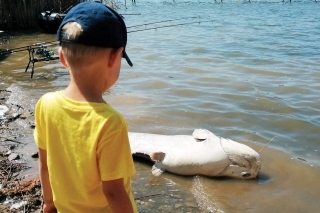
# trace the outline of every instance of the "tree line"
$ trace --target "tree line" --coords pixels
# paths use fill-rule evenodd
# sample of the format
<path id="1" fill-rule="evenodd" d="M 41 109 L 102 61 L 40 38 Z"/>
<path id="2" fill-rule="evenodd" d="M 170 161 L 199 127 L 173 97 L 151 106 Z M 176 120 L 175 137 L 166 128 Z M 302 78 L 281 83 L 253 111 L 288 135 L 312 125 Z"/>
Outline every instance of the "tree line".
<path id="1" fill-rule="evenodd" d="M 17 29 L 26 29 L 33 28 L 38 26 L 38 18 L 41 12 L 48 11 L 56 12 L 61 13 L 65 12 L 69 7 L 77 4 L 81 2 L 89 1 L 91 0 L 0 0 L 0 30 Z M 116 4 L 115 0 L 98 0 L 107 5 L 114 7 Z"/>

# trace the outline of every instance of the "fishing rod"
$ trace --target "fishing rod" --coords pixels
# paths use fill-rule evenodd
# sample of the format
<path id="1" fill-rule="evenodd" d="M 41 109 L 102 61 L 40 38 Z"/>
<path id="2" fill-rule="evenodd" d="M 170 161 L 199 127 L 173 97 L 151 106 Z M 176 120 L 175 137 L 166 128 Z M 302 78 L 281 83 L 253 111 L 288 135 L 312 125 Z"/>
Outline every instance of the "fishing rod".
<path id="1" fill-rule="evenodd" d="M 22 47 L 15 48 L 8 50 L 4 50 L 0 51 L 0 55 L 5 55 L 10 54 L 15 52 L 24 51 L 28 49 L 30 47 L 36 47 L 34 48 L 40 47 L 44 47 L 45 45 L 49 46 L 53 45 L 58 44 L 58 41 L 50 41 L 46 42 L 43 42 L 37 43 Z M 174 21 L 185 19 L 195 18 L 199 18 L 195 16 L 191 17 L 185 17 L 183 18 L 171 19 L 163 21 L 153 22 L 137 25 L 127 27 L 127 29 L 130 28 L 144 26 L 146 26 L 154 24 L 169 22 Z M 184 23 L 182 24 L 176 24 L 172 25 L 162 26 L 140 30 L 132 31 L 130 32 L 137 32 L 147 30 L 156 29 L 161 28 L 174 26 L 190 24 L 188 23 Z M 193 23 L 192 21 L 191 25 Z M 196 22 L 194 23 L 199 23 L 197 22 Z M 130 33 L 129 31 L 128 33 Z"/>
<path id="2" fill-rule="evenodd" d="M 59 41 L 49 41 L 47 42 L 43 42 L 37 43 L 22 47 L 15 48 L 7 50 L 0 51 L 0 56 L 3 55 L 7 55 L 13 53 L 27 50 L 29 54 L 29 61 L 26 67 L 25 72 L 27 72 L 30 66 L 30 64 L 32 64 L 31 71 L 31 78 L 33 78 L 34 70 L 34 64 L 37 62 L 56 60 L 60 57 L 53 52 L 53 51 L 48 49 L 48 47 L 59 44 Z M 189 22 L 160 26 L 141 29 L 130 31 L 126 33 L 129 33 L 138 32 L 158 29 L 172 27 L 176 26 L 180 26 L 198 23 L 198 24 L 208 22 L 212 22 L 210 21 L 204 21 L 198 20 L 200 21 Z M 198 18 L 196 17 L 188 17 L 186 18 L 181 18 L 168 20 L 157 22 L 155 22 L 127 27 L 128 28 L 143 26 L 145 26 L 153 24 L 162 23 L 179 20 L 191 18 Z M 40 56 L 41 57 L 36 59 L 35 54 Z"/>
<path id="3" fill-rule="evenodd" d="M 25 71 L 26 73 L 30 65 L 30 63 L 32 63 L 31 76 L 31 78 L 33 78 L 34 70 L 34 64 L 37 62 L 48 61 L 55 60 L 59 59 L 59 56 L 55 54 L 52 50 L 48 50 L 47 47 L 48 46 L 41 46 L 41 47 L 36 50 L 38 51 L 35 51 L 35 48 L 30 47 L 27 49 L 29 53 L 29 61 L 26 67 Z M 39 55 L 43 58 L 37 58 L 34 56 L 35 52 L 38 56 Z"/>
<path id="4" fill-rule="evenodd" d="M 0 56 L 3 55 L 7 55 L 13 53 L 27 50 L 29 55 L 29 61 L 26 67 L 25 71 L 26 73 L 29 68 L 30 64 L 32 64 L 31 74 L 31 78 L 33 78 L 34 70 L 34 64 L 37 62 L 55 60 L 59 59 L 58 55 L 56 55 L 53 51 L 48 49 L 49 46 L 56 45 L 58 44 L 58 41 L 51 41 L 49 42 L 43 42 L 37 43 L 22 47 L 15 48 L 7 50 L 0 51 Z M 37 58 L 36 59 L 35 54 L 40 56 L 42 58 Z"/>
<path id="5" fill-rule="evenodd" d="M 32 48 L 38 48 L 48 46 L 54 45 L 59 43 L 56 41 L 50 41 L 48 42 L 43 42 L 32 44 L 27 46 L 21 47 L 5 50 L 0 51 L 0 55 L 6 55 L 16 52 L 24 51 L 31 47 Z"/>

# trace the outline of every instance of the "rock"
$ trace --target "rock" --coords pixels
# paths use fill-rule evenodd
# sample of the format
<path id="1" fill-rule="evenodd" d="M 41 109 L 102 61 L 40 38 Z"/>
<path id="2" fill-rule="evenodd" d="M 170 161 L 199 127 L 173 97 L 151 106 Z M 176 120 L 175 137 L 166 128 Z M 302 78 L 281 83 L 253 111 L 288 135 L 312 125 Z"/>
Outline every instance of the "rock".
<path id="1" fill-rule="evenodd" d="M 176 209 L 182 207 L 183 205 L 179 203 L 177 204 L 175 204 L 174 208 Z"/>
<path id="2" fill-rule="evenodd" d="M 11 206 L 10 209 L 10 210 L 14 209 L 18 209 L 23 206 L 27 204 L 27 201 L 23 201 L 16 203 Z"/>
<path id="3" fill-rule="evenodd" d="M 5 100 L 6 98 L 6 94 L 0 94 L 0 100 Z"/>
<path id="4" fill-rule="evenodd" d="M 8 118 L 8 120 L 15 120 L 22 114 L 15 112 L 13 113 L 9 113 Z"/>
<path id="5" fill-rule="evenodd" d="M 20 159 L 20 158 L 19 154 L 15 153 L 11 153 L 8 157 L 9 162 L 10 161 Z"/>
<path id="6" fill-rule="evenodd" d="M 0 119 L 4 119 L 5 118 L 5 114 L 9 111 L 9 108 L 4 105 L 0 105 Z"/>
<path id="7" fill-rule="evenodd" d="M 39 156 L 38 152 L 36 152 L 32 154 L 31 157 L 34 158 L 39 158 Z"/>
<path id="8" fill-rule="evenodd" d="M 29 124 L 29 125 L 31 128 L 35 128 L 35 122 L 34 121 L 30 121 Z"/>
<path id="9" fill-rule="evenodd" d="M 4 137 L 5 141 L 15 141 L 16 137 L 12 136 L 7 136 L 5 139 Z M 8 128 L 11 130 L 12 130 L 12 127 Z"/>
<path id="10" fill-rule="evenodd" d="M 5 155 L 7 153 L 8 149 L 9 148 L 7 148 L 0 146 L 0 153 L 1 155 Z"/>
<path id="11" fill-rule="evenodd" d="M 192 202 L 188 201 L 186 204 L 187 207 L 197 208 L 198 206 L 196 202 Z"/>
<path id="12" fill-rule="evenodd" d="M 24 111 L 20 116 L 21 119 L 25 119 L 31 116 L 32 116 L 30 112 L 28 111 Z"/>
<path id="13" fill-rule="evenodd" d="M 9 156 L 12 152 L 13 151 L 9 150 L 5 153 L 5 156 Z"/>

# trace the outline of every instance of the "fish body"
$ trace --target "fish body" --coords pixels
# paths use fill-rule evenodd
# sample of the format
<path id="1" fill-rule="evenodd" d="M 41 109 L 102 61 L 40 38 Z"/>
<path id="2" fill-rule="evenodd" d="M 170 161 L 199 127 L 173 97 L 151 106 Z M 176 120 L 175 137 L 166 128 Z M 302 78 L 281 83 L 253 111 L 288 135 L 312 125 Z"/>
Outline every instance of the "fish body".
<path id="1" fill-rule="evenodd" d="M 137 156 L 144 157 L 154 162 L 152 173 L 157 176 L 162 174 L 165 171 L 181 175 L 202 175 L 215 177 L 224 176 L 246 179 L 253 178 L 257 176 L 261 167 L 260 156 L 255 150 L 245 145 L 232 140 L 219 137 L 207 130 L 203 129 L 196 129 L 192 135 L 165 135 L 141 133 L 135 133 L 129 132 L 129 138 L 132 155 Z"/>

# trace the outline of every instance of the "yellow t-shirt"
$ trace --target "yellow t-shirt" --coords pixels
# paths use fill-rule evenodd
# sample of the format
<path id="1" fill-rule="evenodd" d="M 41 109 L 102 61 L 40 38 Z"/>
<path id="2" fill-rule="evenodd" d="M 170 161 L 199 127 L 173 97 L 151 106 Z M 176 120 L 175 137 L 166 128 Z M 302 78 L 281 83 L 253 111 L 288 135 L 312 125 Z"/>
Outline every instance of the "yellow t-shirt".
<path id="1" fill-rule="evenodd" d="M 34 138 L 38 147 L 47 151 L 47 161 L 49 173 L 49 177 L 53 194 L 54 203 L 59 212 L 64 213 L 104 213 L 111 212 L 102 189 L 102 181 L 124 178 L 125 187 L 134 208 L 136 211 L 136 207 L 131 190 L 131 177 L 135 172 L 128 136 L 128 130 L 127 125 L 123 117 L 115 110 L 110 105 L 102 103 L 80 102 L 74 101 L 66 97 L 60 92 L 46 93 L 38 102 L 35 109 L 35 116 L 36 128 L 34 134 Z"/>

